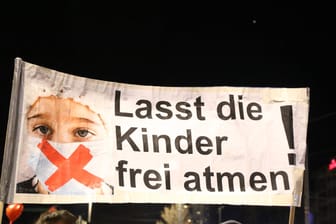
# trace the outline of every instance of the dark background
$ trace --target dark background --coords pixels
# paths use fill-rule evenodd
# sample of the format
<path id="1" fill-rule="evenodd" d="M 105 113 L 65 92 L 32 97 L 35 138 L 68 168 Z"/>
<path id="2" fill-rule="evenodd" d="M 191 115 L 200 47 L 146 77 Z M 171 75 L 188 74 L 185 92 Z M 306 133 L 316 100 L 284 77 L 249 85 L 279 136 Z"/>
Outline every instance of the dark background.
<path id="1" fill-rule="evenodd" d="M 180 86 L 230 86 L 283 87 L 310 87 L 310 106 L 307 142 L 309 180 L 315 179 L 311 176 L 316 170 L 326 169 L 330 160 L 336 154 L 334 136 L 336 120 L 335 89 L 334 83 L 335 65 L 335 37 L 333 33 L 335 21 L 331 5 L 314 2 L 273 4 L 269 3 L 212 3 L 180 2 L 176 4 L 165 4 L 161 2 L 146 2 L 142 1 L 104 4 L 93 1 L 87 3 L 77 0 L 51 2 L 47 1 L 30 1 L 6 3 L 0 3 L 0 79 L 1 103 L 0 136 L 1 152 L 4 148 L 9 105 L 15 57 L 19 57 L 28 62 L 71 74 L 109 81 L 149 85 Z M 310 191 L 314 192 L 319 186 L 315 183 L 310 183 Z"/>

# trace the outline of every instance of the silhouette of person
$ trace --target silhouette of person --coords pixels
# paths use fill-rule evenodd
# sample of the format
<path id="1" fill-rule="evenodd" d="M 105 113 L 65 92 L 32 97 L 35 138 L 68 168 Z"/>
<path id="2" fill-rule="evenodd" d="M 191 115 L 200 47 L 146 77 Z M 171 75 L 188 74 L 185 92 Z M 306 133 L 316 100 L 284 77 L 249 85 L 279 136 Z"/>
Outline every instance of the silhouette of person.
<path id="1" fill-rule="evenodd" d="M 36 221 L 35 220 L 34 224 L 86 224 L 87 222 L 79 217 L 78 217 L 69 211 L 65 209 L 61 209 L 59 210 L 53 207 L 48 210 L 40 214 L 40 215 Z"/>

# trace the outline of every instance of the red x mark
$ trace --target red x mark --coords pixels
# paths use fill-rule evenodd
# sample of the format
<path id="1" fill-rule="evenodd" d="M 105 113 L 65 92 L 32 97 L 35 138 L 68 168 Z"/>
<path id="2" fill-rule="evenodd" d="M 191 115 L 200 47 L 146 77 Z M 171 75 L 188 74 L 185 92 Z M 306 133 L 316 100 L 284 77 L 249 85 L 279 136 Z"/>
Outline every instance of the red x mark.
<path id="1" fill-rule="evenodd" d="M 41 143 L 38 144 L 38 146 L 51 163 L 52 163 L 59 168 L 47 179 L 45 183 L 50 191 L 54 191 L 61 187 L 73 178 L 74 179 L 90 188 L 95 188 L 100 187 L 102 180 L 101 178 L 94 175 L 83 169 L 84 166 L 94 157 L 90 154 L 90 150 L 81 144 L 77 148 L 71 155 L 68 159 L 64 157 L 56 150 L 50 145 L 46 139 L 43 139 Z"/>

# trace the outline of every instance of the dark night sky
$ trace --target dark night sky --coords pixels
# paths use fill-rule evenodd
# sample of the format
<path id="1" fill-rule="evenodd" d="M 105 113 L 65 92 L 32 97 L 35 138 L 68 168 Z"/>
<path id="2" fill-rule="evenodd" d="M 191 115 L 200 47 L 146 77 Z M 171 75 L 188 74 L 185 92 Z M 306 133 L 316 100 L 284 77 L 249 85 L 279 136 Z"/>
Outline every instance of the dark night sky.
<path id="1" fill-rule="evenodd" d="M 302 4 L 260 4 L 248 3 L 226 4 L 185 2 L 173 5 L 139 1 L 121 5 L 111 3 L 104 5 L 96 3 L 88 4 L 75 0 L 70 1 L 57 1 L 53 4 L 46 1 L 35 2 L 27 1 L 19 4 L 15 1 L 0 6 L 0 80 L 2 100 L 1 106 L 0 141 L 3 150 L 6 131 L 14 58 L 19 57 L 29 62 L 68 73 L 109 81 L 140 84 L 175 86 L 217 86 L 300 87 L 310 87 L 310 119 L 308 131 L 308 145 L 309 165 L 313 170 L 326 167 L 329 159 L 336 154 L 334 135 L 334 127 L 336 123 L 336 106 L 334 100 L 335 48 L 333 30 L 335 21 L 331 6 L 306 2 Z"/>

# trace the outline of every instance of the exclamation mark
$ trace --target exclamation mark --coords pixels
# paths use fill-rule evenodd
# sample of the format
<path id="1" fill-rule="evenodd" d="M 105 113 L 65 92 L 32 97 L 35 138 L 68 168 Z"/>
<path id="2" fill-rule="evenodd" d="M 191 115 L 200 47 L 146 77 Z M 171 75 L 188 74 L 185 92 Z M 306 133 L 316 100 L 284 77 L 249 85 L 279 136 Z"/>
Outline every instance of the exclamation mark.
<path id="1" fill-rule="evenodd" d="M 293 117 L 292 106 L 290 105 L 285 105 L 287 106 L 282 106 L 280 107 L 281 111 L 282 120 L 287 138 L 289 148 L 294 150 L 294 142 L 293 123 Z M 288 157 L 289 165 L 296 165 L 296 156 L 295 152 L 291 153 L 288 153 Z"/>

